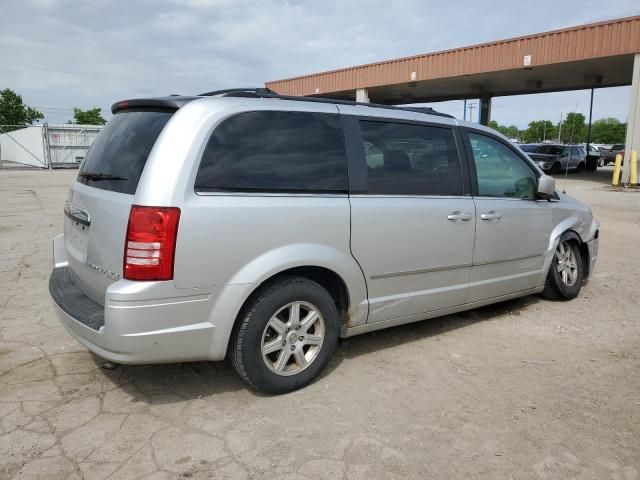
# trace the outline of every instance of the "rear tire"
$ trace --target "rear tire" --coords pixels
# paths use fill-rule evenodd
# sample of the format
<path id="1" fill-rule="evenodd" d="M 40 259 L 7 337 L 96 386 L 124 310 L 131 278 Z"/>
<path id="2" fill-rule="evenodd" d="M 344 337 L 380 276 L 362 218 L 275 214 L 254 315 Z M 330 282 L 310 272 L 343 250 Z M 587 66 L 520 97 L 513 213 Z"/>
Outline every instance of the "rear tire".
<path id="1" fill-rule="evenodd" d="M 553 175 L 562 173 L 561 172 L 561 167 L 560 163 L 555 163 L 552 167 L 550 173 Z"/>
<path id="2" fill-rule="evenodd" d="M 243 379 L 255 388 L 266 393 L 279 394 L 288 392 L 304 387 L 316 378 L 327 364 L 335 348 L 338 336 L 339 316 L 334 300 L 322 286 L 304 277 L 291 276 L 281 278 L 266 286 L 253 297 L 245 307 L 233 332 L 229 346 L 229 355 L 234 368 Z"/>
<path id="3" fill-rule="evenodd" d="M 585 168 L 585 164 L 584 162 L 580 162 L 577 167 L 576 170 L 578 173 L 583 172 Z"/>
<path id="4" fill-rule="evenodd" d="M 545 298 L 555 300 L 570 300 L 576 297 L 579 293 L 581 289 L 583 281 L 583 265 L 579 247 L 575 241 L 570 239 L 561 238 L 553 257 L 546 281 L 544 289 L 542 293 Z"/>

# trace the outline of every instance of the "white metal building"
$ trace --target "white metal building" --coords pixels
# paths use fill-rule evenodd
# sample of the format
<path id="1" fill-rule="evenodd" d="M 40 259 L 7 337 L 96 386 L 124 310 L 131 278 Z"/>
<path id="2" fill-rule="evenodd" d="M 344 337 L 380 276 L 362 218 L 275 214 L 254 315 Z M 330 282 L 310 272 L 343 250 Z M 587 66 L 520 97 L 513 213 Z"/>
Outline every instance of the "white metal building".
<path id="1" fill-rule="evenodd" d="M 46 124 L 39 126 L 31 126 L 0 134 L 0 166 L 25 166 L 45 168 L 65 168 L 76 167 L 83 159 L 92 143 L 104 126 L 98 125 L 56 124 Z M 6 129 L 0 124 L 0 133 Z"/>

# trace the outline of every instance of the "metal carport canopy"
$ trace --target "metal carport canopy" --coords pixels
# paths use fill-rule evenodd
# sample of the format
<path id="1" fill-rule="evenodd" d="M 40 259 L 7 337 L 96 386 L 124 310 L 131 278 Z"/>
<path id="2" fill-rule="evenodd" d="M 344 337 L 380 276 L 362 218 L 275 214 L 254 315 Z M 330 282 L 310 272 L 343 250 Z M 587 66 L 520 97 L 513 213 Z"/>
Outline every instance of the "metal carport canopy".
<path id="1" fill-rule="evenodd" d="M 634 16 L 460 48 L 268 82 L 267 87 L 281 94 L 355 99 L 357 89 L 366 89 L 364 95 L 372 102 L 390 104 L 410 103 L 533 93 L 631 85 L 635 52 L 640 54 L 640 16 Z"/>

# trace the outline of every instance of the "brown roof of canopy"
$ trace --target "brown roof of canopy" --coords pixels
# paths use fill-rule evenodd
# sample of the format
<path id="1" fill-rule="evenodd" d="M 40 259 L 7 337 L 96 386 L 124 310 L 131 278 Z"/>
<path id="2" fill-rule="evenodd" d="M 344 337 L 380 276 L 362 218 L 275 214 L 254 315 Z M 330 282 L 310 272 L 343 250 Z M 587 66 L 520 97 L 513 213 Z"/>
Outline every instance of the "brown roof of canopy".
<path id="1" fill-rule="evenodd" d="M 443 51 L 390 60 L 286 79 L 267 82 L 266 86 L 282 94 L 295 95 L 310 95 L 344 97 L 353 95 L 353 90 L 360 88 L 370 88 L 374 95 L 385 95 L 384 87 L 396 85 L 415 86 L 432 86 L 429 90 L 417 95 L 415 90 L 402 89 L 388 90 L 389 95 L 442 98 L 454 96 L 462 97 L 476 95 L 484 91 L 495 94 L 528 93 L 523 90 L 544 91 L 578 88 L 587 88 L 591 82 L 596 86 L 611 86 L 631 83 L 630 72 L 634 53 L 640 53 L 640 15 L 595 23 Z M 528 79 L 528 86 L 507 85 L 492 87 L 490 73 L 537 70 L 545 80 L 535 81 L 536 73 L 529 73 L 520 77 Z M 585 78 L 584 82 L 564 81 L 557 85 L 553 84 L 553 71 L 545 72 L 544 67 L 566 63 L 570 68 L 564 73 Z M 467 85 L 449 88 L 437 81 L 454 79 L 456 77 L 469 77 Z M 619 57 L 626 60 L 622 63 L 600 61 L 609 57 Z M 474 78 L 479 86 L 471 89 Z M 530 56 L 530 64 L 526 65 L 525 56 Z M 513 92 L 499 91 L 516 87 Z M 541 84 L 549 77 L 546 87 Z"/>

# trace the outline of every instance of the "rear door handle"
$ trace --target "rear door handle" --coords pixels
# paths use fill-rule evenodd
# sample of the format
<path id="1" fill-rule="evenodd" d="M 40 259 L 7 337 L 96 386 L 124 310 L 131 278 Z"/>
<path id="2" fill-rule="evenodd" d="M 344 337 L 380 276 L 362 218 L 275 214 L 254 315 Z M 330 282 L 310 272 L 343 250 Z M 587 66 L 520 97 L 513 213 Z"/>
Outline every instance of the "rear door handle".
<path id="1" fill-rule="evenodd" d="M 483 220 L 497 220 L 501 219 L 501 214 L 495 211 L 489 211 L 488 213 L 484 213 L 479 216 Z"/>
<path id="2" fill-rule="evenodd" d="M 455 211 L 453 212 L 447 216 L 448 220 L 455 221 L 459 220 L 463 221 L 467 221 L 471 220 L 472 216 L 470 213 L 464 213 L 459 211 Z"/>

